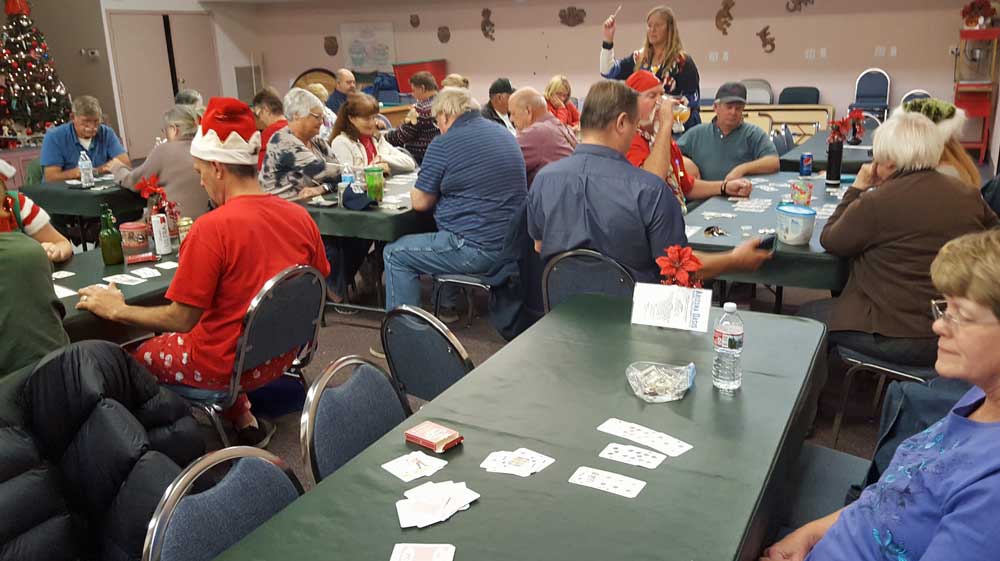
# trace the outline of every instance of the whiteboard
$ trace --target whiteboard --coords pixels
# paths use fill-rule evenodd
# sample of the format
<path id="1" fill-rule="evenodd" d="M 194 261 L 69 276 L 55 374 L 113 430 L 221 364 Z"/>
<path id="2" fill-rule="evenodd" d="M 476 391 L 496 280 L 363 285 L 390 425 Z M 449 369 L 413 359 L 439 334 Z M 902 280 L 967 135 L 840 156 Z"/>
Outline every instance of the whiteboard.
<path id="1" fill-rule="evenodd" d="M 360 72 L 393 72 L 392 64 L 395 60 L 395 50 L 393 26 L 391 22 L 379 23 L 366 22 L 362 23 L 344 23 L 340 24 L 341 46 L 347 61 L 347 67 Z"/>

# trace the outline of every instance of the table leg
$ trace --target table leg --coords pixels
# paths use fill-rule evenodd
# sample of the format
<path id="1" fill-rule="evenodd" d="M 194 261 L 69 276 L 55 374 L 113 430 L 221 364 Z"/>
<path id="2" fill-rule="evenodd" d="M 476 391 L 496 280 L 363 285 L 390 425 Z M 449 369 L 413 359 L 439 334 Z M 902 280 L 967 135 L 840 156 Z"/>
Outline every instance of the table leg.
<path id="1" fill-rule="evenodd" d="M 783 286 L 775 286 L 774 291 L 775 297 L 773 313 L 776 314 L 780 314 L 782 309 L 783 299 Z"/>
<path id="2" fill-rule="evenodd" d="M 84 221 L 83 217 L 78 215 L 76 218 L 77 225 L 80 235 L 82 251 L 85 252 L 88 250 L 87 247 L 86 234 L 84 225 Z"/>

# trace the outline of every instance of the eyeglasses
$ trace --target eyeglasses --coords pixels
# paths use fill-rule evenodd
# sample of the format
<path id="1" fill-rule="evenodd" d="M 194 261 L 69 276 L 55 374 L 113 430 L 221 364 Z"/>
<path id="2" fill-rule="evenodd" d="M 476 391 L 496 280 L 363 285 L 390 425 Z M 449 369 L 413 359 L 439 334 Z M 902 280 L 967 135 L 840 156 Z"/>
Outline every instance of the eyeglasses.
<path id="1" fill-rule="evenodd" d="M 948 302 L 944 299 L 934 299 L 930 301 L 932 314 L 934 320 L 942 319 L 956 329 L 966 325 L 997 325 L 997 322 L 991 321 L 977 321 L 964 319 L 957 316 L 948 309 Z"/>
<path id="2" fill-rule="evenodd" d="M 318 114 L 310 112 L 309 115 L 316 119 L 320 121 L 323 121 L 324 117 L 323 114 Z"/>

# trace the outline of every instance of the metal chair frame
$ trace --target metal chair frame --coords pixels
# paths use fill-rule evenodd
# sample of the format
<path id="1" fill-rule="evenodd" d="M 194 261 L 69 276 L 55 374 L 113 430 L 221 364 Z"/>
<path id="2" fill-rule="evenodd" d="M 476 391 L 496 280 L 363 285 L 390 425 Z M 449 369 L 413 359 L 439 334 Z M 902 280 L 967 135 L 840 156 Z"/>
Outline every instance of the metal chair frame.
<path id="1" fill-rule="evenodd" d="M 797 144 L 794 135 L 791 130 L 788 124 L 786 123 L 781 125 L 781 133 L 784 138 L 789 151 L 795 148 Z"/>
<path id="2" fill-rule="evenodd" d="M 836 448 L 849 400 L 850 392 L 855 376 L 860 372 L 871 372 L 879 377 L 874 399 L 873 398 L 871 409 L 873 413 L 878 410 L 887 377 L 895 380 L 922 383 L 927 383 L 924 379 L 909 373 L 866 362 L 853 358 L 841 356 L 843 360 L 851 365 L 844 377 L 839 407 L 835 419 L 833 429 L 833 448 Z"/>
<path id="3" fill-rule="evenodd" d="M 885 70 L 875 67 L 871 67 L 859 74 L 856 80 L 855 91 L 855 99 L 853 105 L 858 103 L 858 89 L 863 78 L 870 73 L 877 73 L 883 75 L 886 80 L 886 90 L 884 103 L 888 108 L 891 90 L 891 78 Z"/>
<path id="4" fill-rule="evenodd" d="M 770 133 L 770 138 L 776 149 L 778 153 L 779 157 L 783 155 L 789 151 L 789 148 L 787 144 L 787 141 L 783 135 L 783 134 L 773 129 Z"/>
<path id="5" fill-rule="evenodd" d="M 286 375 L 296 378 L 305 386 L 305 382 L 300 369 L 308 365 L 316 348 L 326 299 L 325 280 L 320 272 L 312 266 L 294 265 L 283 270 L 267 281 L 252 300 L 243 319 L 241 333 L 236 345 L 236 357 L 225 400 L 221 402 L 211 402 L 186 399 L 193 406 L 205 412 L 219 435 L 224 448 L 230 445 L 219 415 L 223 410 L 231 406 L 235 401 L 240 392 L 240 380 L 243 373 L 247 353 L 252 347 L 248 343 L 261 303 L 273 297 L 274 289 L 285 281 L 303 275 L 311 275 L 321 288 L 322 295 L 316 316 L 313 320 L 314 328 L 312 338 L 299 349 L 298 355 Z"/>
<path id="6" fill-rule="evenodd" d="M 628 282 L 634 289 L 635 281 L 631 274 L 623 266 L 613 259 L 596 251 L 588 249 L 577 249 L 561 253 L 552 257 L 543 270 L 542 279 L 542 287 L 543 309 L 546 314 L 551 310 L 549 295 L 549 278 L 551 273 L 560 262 L 566 259 L 577 257 L 587 257 L 599 260 L 612 266 L 620 275 L 620 282 Z"/>
<path id="7" fill-rule="evenodd" d="M 927 90 L 921 89 L 914 89 L 907 92 L 902 96 L 900 104 L 903 104 L 911 100 L 910 96 L 916 96 L 911 99 L 931 98 L 933 96 Z"/>
<path id="8" fill-rule="evenodd" d="M 472 293 L 466 289 L 471 288 L 483 290 L 488 293 L 492 291 L 492 286 L 482 281 L 473 275 L 455 274 L 457 275 L 448 275 L 434 276 L 433 281 L 432 308 L 434 317 L 437 318 L 440 312 L 440 294 L 446 285 L 452 285 L 459 286 L 462 290 L 466 298 L 467 310 L 466 327 L 470 326 L 475 316 L 475 307 Z"/>
<path id="9" fill-rule="evenodd" d="M 300 419 L 300 446 L 303 463 L 309 466 L 314 482 L 319 483 L 321 480 L 315 443 L 316 419 L 323 392 L 328 388 L 330 382 L 342 369 L 366 365 L 375 369 L 379 372 L 385 374 L 381 368 L 368 360 L 357 355 L 348 355 L 330 363 L 308 389 L 302 413 Z M 397 381 L 391 375 L 387 375 L 387 380 L 399 399 L 407 416 L 412 415 L 412 411 L 404 395 L 400 394 Z"/>
<path id="10" fill-rule="evenodd" d="M 265 450 L 246 446 L 235 446 L 226 448 L 209 453 L 196 460 L 178 475 L 165 491 L 150 520 L 142 551 L 142 561 L 160 561 L 166 530 L 180 501 L 185 497 L 196 480 L 205 473 L 221 463 L 242 458 L 258 458 L 266 461 L 283 471 L 301 496 L 304 492 L 301 484 L 290 467 L 279 457 Z"/>
<path id="11" fill-rule="evenodd" d="M 407 414 L 411 416 L 413 412 L 406 397 L 406 385 L 397 374 L 397 368 L 393 360 L 387 344 L 388 326 L 389 320 L 397 316 L 413 316 L 425 322 L 449 343 L 449 352 L 454 352 L 461 360 L 468 375 L 475 367 L 470 355 L 454 333 L 434 315 L 418 307 L 407 305 L 402 305 L 388 312 L 383 319 L 380 331 L 380 336 L 392 379 L 400 396 Z"/>

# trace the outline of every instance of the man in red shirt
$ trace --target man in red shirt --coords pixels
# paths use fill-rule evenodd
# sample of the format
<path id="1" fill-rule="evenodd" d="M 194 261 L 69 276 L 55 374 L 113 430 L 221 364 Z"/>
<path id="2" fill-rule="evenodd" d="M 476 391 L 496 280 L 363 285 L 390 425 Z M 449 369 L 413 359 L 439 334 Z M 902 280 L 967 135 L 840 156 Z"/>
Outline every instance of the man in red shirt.
<path id="1" fill-rule="evenodd" d="M 191 148 L 195 169 L 216 209 L 198 218 L 182 246 L 177 271 L 166 295 L 171 304 L 158 307 L 129 306 L 113 283 L 106 288 L 95 286 L 82 289 L 78 308 L 88 310 L 101 317 L 164 333 L 143 343 L 133 354 L 163 383 L 211 390 L 227 389 L 243 318 L 251 301 L 268 279 L 287 267 L 300 264 L 311 265 L 327 276 L 330 269 L 316 224 L 302 207 L 263 192 L 256 178 L 255 164 L 260 135 L 249 107 L 237 99 L 213 98 L 209 103 Z M 250 404 L 244 393 L 224 415 L 234 423 L 241 443 L 265 447 L 274 431 L 274 425 L 250 414 Z M 248 392 L 279 377 L 295 358 L 292 352 L 242 375 L 241 387 Z"/>
<path id="2" fill-rule="evenodd" d="M 282 98 L 270 88 L 265 88 L 256 94 L 252 102 L 252 110 L 258 122 L 263 128 L 260 138 L 260 148 L 257 159 L 257 172 L 261 170 L 267 151 L 267 144 L 274 133 L 288 125 L 288 121 L 284 118 Z"/>

